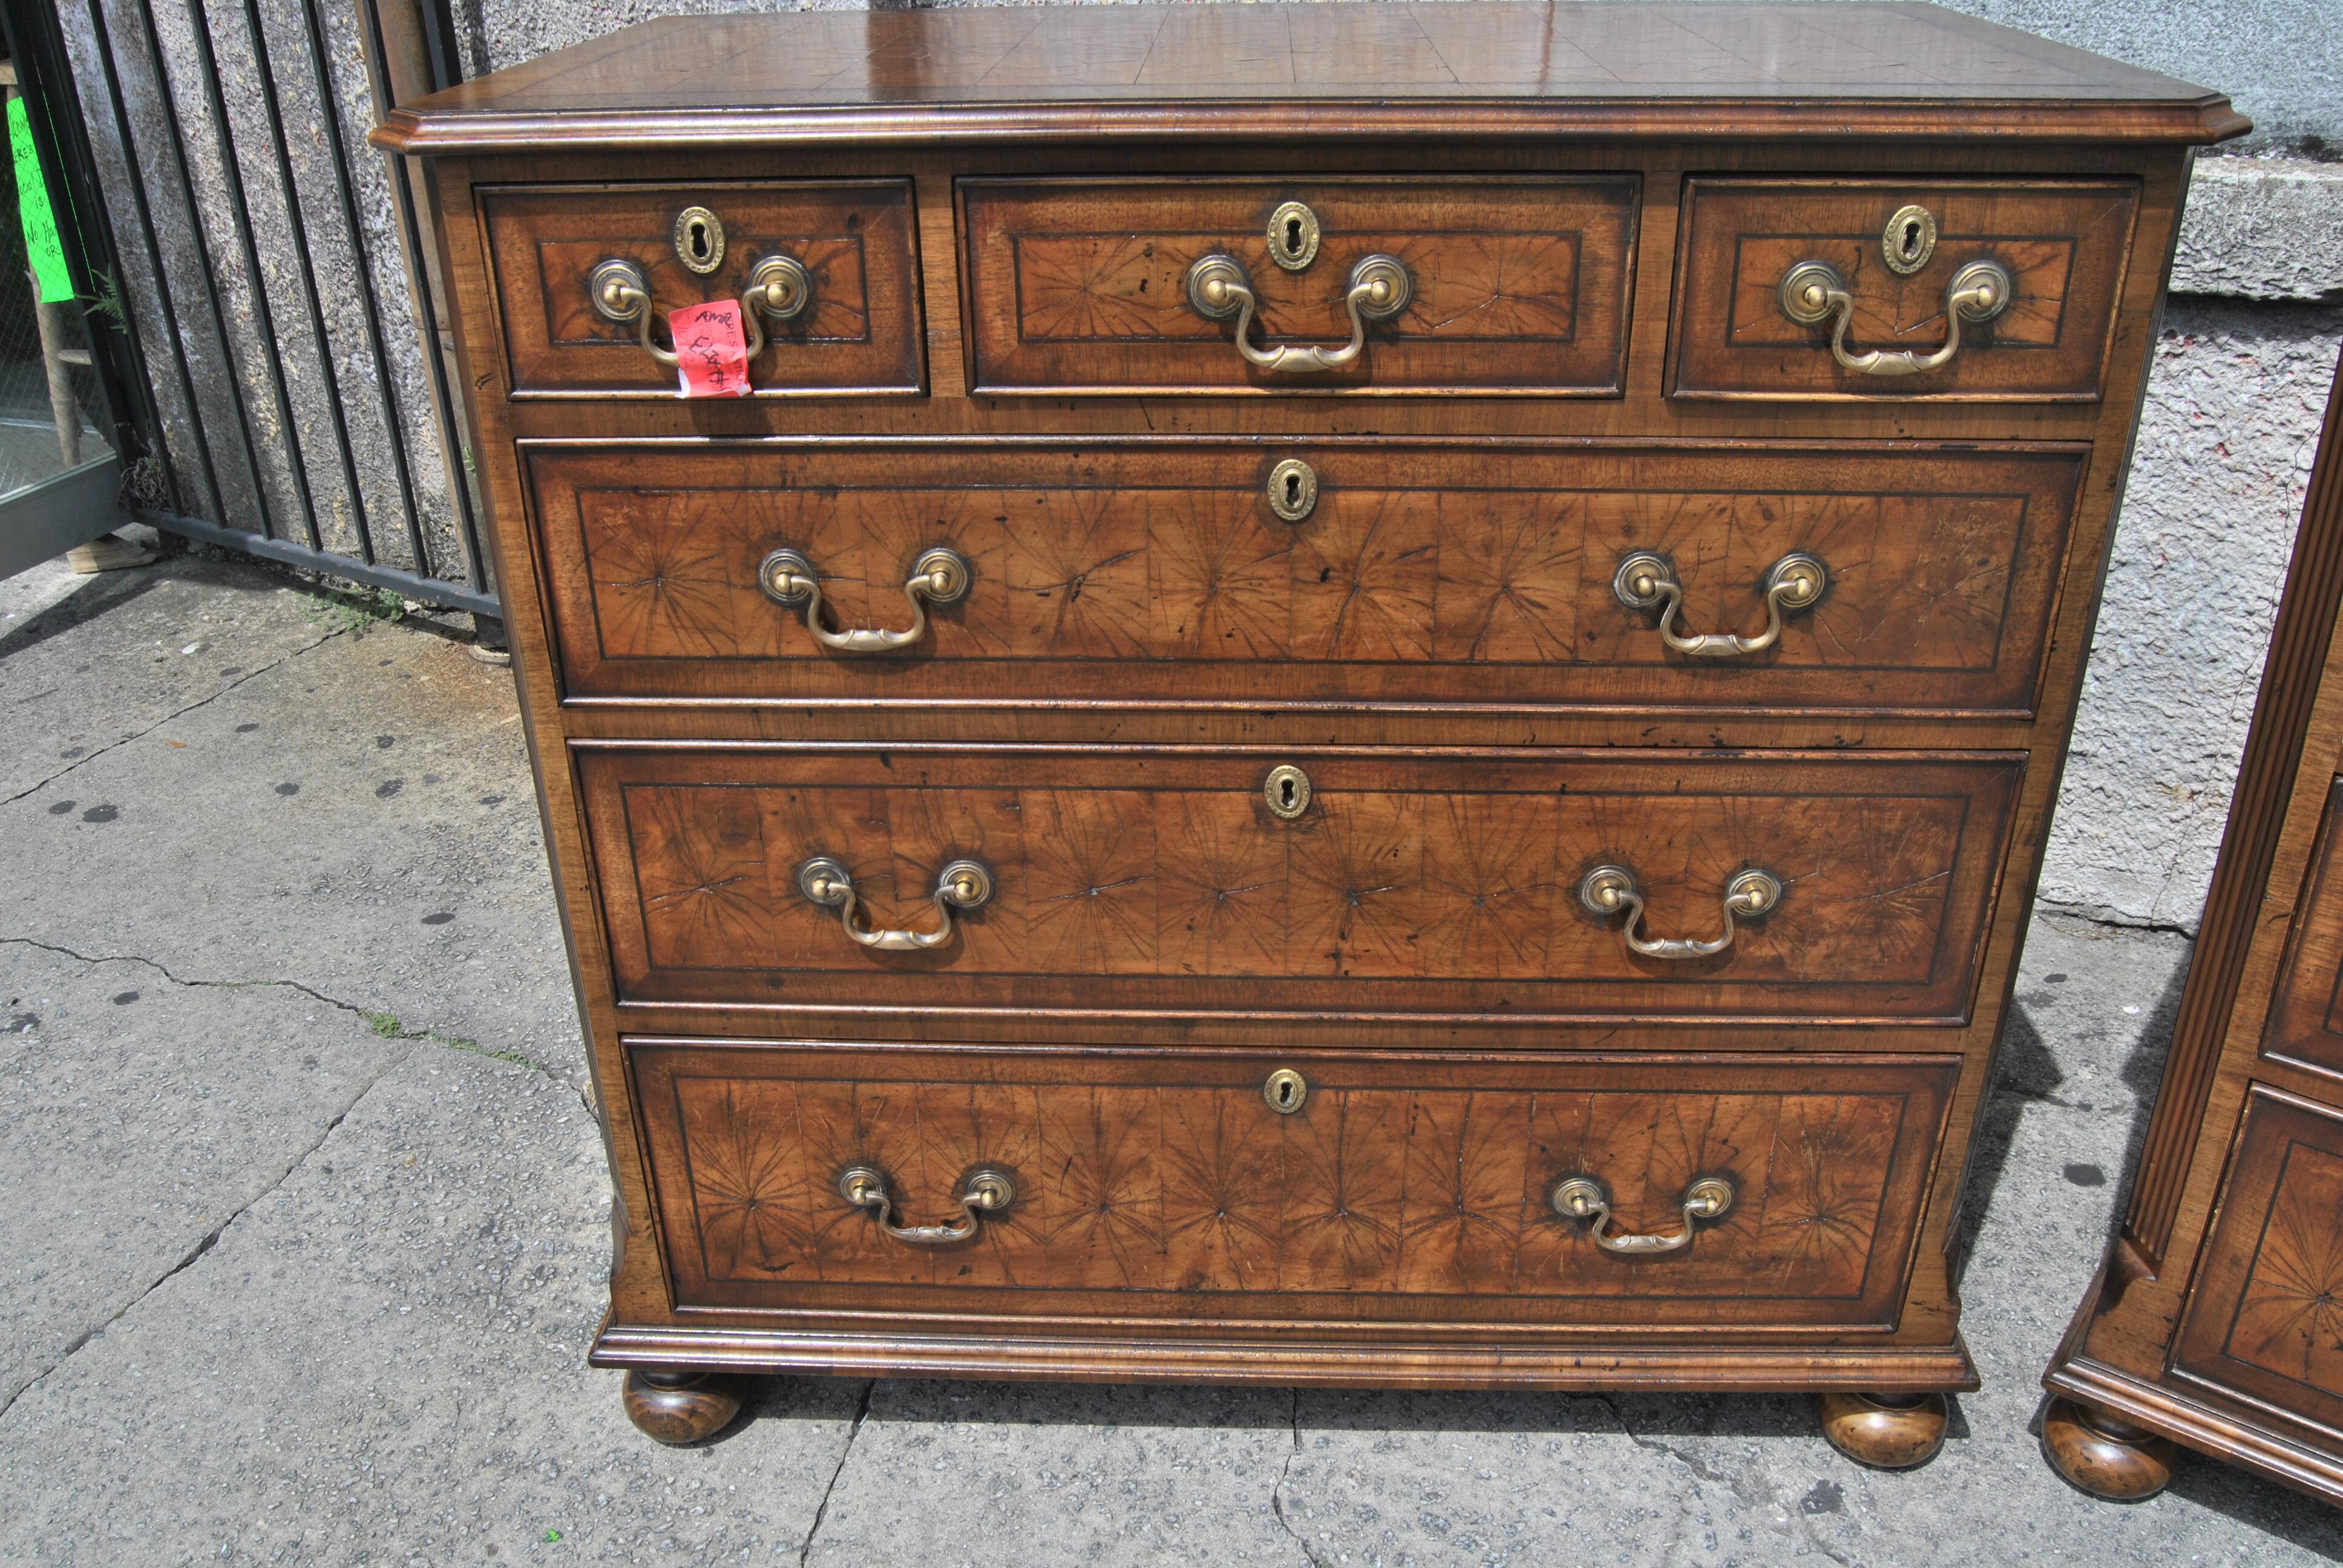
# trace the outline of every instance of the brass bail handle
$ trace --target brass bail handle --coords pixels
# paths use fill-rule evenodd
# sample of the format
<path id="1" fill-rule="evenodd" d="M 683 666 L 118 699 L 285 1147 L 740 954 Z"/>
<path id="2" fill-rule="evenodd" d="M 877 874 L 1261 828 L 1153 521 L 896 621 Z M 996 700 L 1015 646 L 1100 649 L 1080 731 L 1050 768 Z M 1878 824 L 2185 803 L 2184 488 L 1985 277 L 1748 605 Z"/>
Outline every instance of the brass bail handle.
<path id="1" fill-rule="evenodd" d="M 1252 344 L 1251 328 L 1259 302 L 1242 262 L 1223 252 L 1198 257 L 1186 275 L 1186 294 L 1192 308 L 1210 321 L 1235 318 L 1234 344 L 1245 362 L 1270 374 L 1309 374 L 1344 368 L 1359 359 L 1365 348 L 1367 322 L 1390 319 L 1404 310 L 1413 297 L 1413 283 L 1404 265 L 1391 256 L 1374 252 L 1361 258 L 1351 269 L 1344 301 L 1353 329 L 1348 342 L 1337 348 L 1299 344 L 1261 347 Z"/>
<path id="2" fill-rule="evenodd" d="M 614 324 L 635 326 L 640 347 L 658 363 L 672 368 L 679 363 L 672 347 L 661 347 L 653 337 L 654 319 L 666 314 L 653 308 L 647 275 L 639 264 L 625 258 L 606 258 L 588 274 L 588 297 L 595 313 Z M 779 254 L 763 257 L 751 271 L 749 285 L 740 297 L 749 358 L 754 359 L 764 347 L 763 321 L 767 317 L 784 323 L 802 314 L 811 300 L 811 279 L 805 266 L 793 257 Z"/>
<path id="3" fill-rule="evenodd" d="M 759 567 L 759 586 L 769 598 L 788 608 L 801 608 L 808 631 L 825 647 L 838 651 L 859 654 L 889 652 L 919 641 L 928 630 L 927 605 L 952 605 L 967 596 L 972 582 L 972 569 L 966 558 L 948 547 L 928 548 L 919 558 L 902 588 L 912 610 L 912 622 L 907 628 L 848 628 L 833 631 L 822 625 L 820 575 L 808 556 L 793 548 L 777 548 L 765 557 Z"/>
<path id="4" fill-rule="evenodd" d="M 1747 657 L 1773 648 L 1782 634 L 1786 616 L 1810 608 L 1821 599 L 1828 582 L 1828 572 L 1820 558 L 1805 552 L 1789 553 L 1769 568 L 1762 586 L 1768 622 L 1764 631 L 1752 638 L 1730 633 L 1683 634 L 1675 628 L 1684 593 L 1672 564 L 1664 556 L 1640 550 L 1624 558 L 1613 578 L 1614 595 L 1625 607 L 1639 610 L 1659 609 L 1658 632 L 1668 648 L 1692 658 L 1716 658 Z"/>
<path id="5" fill-rule="evenodd" d="M 1685 1190 L 1679 1202 L 1684 1226 L 1672 1234 L 1614 1233 L 1609 1229 L 1613 1216 L 1608 1195 L 1600 1182 L 1583 1175 L 1560 1180 L 1551 1193 L 1552 1207 L 1564 1218 L 1591 1221 L 1590 1234 L 1599 1248 L 1618 1256 L 1644 1256 L 1672 1252 L 1688 1246 L 1694 1238 L 1698 1221 L 1717 1220 L 1731 1209 L 1736 1195 L 1732 1181 L 1719 1175 L 1697 1178 Z"/>
<path id="6" fill-rule="evenodd" d="M 1850 351 L 1845 342 L 1855 304 L 1844 276 L 1828 263 L 1809 258 L 1795 265 L 1782 277 L 1778 291 L 1781 310 L 1793 321 L 1809 327 L 1835 318 L 1828 345 L 1838 366 L 1855 374 L 1897 377 L 1935 370 L 1950 362 L 1962 346 L 1962 324 L 1983 325 L 2004 314 L 2015 295 L 2015 282 L 2007 268 L 1990 259 L 1973 260 L 1956 270 L 1947 286 L 1945 300 L 1946 336 L 1941 347 L 1926 354 L 1911 350 Z"/>
<path id="7" fill-rule="evenodd" d="M 851 1205 L 873 1211 L 884 1232 L 894 1240 L 911 1245 L 950 1245 L 975 1237 L 983 1215 L 1001 1213 L 1011 1206 L 1016 1196 L 1014 1182 L 1009 1173 L 996 1167 L 980 1166 L 968 1174 L 958 1200 L 963 1212 L 960 1220 L 939 1225 L 899 1226 L 893 1222 L 894 1202 L 881 1173 L 874 1166 L 857 1164 L 841 1172 L 837 1184 L 840 1194 Z"/>
<path id="8" fill-rule="evenodd" d="M 818 855 L 802 863 L 796 874 L 797 888 L 807 900 L 819 907 L 837 910 L 843 930 L 859 945 L 876 951 L 910 952 L 931 950 L 949 942 L 954 931 L 953 911 L 972 911 L 989 901 L 995 889 L 991 874 L 979 862 L 965 859 L 950 861 L 940 872 L 930 899 L 939 915 L 937 929 L 931 931 L 880 928 L 865 930 L 855 919 L 860 900 L 850 874 L 842 861 L 832 856 Z"/>
<path id="9" fill-rule="evenodd" d="M 1760 918 L 1779 905 L 1784 885 L 1771 872 L 1754 868 L 1742 870 L 1729 880 L 1722 899 L 1724 927 L 1718 937 L 1706 940 L 1651 938 L 1639 933 L 1646 904 L 1634 872 L 1616 865 L 1600 865 L 1586 872 L 1577 891 L 1581 904 L 1593 914 L 1604 918 L 1624 912 L 1627 916 L 1621 929 L 1625 946 L 1639 955 L 1658 960 L 1679 960 L 1704 958 L 1725 951 L 1735 941 L 1738 921 Z"/>

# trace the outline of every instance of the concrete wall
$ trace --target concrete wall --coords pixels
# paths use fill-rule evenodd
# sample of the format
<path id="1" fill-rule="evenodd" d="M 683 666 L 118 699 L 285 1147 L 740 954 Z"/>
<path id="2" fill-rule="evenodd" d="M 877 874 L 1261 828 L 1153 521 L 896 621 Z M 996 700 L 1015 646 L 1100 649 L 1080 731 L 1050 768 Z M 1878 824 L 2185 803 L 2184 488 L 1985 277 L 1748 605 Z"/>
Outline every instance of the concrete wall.
<path id="1" fill-rule="evenodd" d="M 2343 0 L 1953 0 L 1956 8 L 2226 90 L 2258 125 L 2244 152 L 2201 161 L 2112 566 L 2083 709 L 2042 886 L 2046 900 L 2117 921 L 2194 928 L 2209 877 L 2343 323 L 2343 166 L 2318 161 L 2343 146 Z M 367 253 L 418 481 L 442 523 L 447 499 L 437 447 L 414 425 L 421 411 L 419 360 L 378 160 L 362 144 L 372 109 L 342 10 L 363 0 L 329 1 L 333 75 L 360 186 Z M 784 0 L 455 0 L 468 75 L 511 65 L 656 15 L 792 7 Z M 313 381 L 315 355 L 282 297 L 282 256 L 268 253 L 257 289 L 238 265 L 215 266 L 227 322 L 200 345 L 197 402 L 222 396 L 226 377 L 259 388 L 246 327 L 255 310 L 272 309 L 296 383 Z M 218 135 L 181 95 L 181 116 L 206 231 L 217 223 Z M 133 109 L 135 149 L 110 132 L 111 176 L 167 154 L 151 90 Z M 185 290 L 199 274 L 184 213 L 157 212 L 168 266 Z M 154 0 L 166 56 L 176 56 L 190 0 Z M 284 457 L 275 455 L 228 505 L 282 490 Z M 222 53 L 232 122 L 249 63 Z M 369 448 L 361 484 L 371 502 L 388 479 Z M 252 128 L 237 123 L 234 141 L 250 178 Z M 165 398 L 166 422 L 186 423 L 176 392 Z M 82 65 L 95 75 L 96 38 L 84 35 Z M 266 0 L 272 40 L 286 0 Z M 97 0 L 111 23 L 125 0 Z"/>

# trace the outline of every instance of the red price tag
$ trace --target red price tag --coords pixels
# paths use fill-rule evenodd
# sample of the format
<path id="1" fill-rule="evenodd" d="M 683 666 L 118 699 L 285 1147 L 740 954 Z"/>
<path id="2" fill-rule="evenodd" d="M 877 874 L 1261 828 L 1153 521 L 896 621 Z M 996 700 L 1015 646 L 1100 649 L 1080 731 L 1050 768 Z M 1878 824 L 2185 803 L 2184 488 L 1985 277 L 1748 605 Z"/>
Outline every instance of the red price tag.
<path id="1" fill-rule="evenodd" d="M 667 318 L 679 360 L 680 395 L 686 398 L 745 396 L 750 392 L 741 303 L 737 300 L 722 300 L 671 311 Z"/>

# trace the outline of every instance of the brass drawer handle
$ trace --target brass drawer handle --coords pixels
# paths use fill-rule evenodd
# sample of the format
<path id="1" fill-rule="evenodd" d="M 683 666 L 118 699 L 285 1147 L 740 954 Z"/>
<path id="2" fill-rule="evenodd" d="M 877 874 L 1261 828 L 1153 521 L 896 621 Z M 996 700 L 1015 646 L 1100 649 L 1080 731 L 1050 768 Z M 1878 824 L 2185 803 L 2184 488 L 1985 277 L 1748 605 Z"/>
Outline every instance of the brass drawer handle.
<path id="1" fill-rule="evenodd" d="M 1343 368 L 1358 359 L 1365 348 L 1367 322 L 1392 318 L 1406 308 L 1412 297 L 1412 281 L 1404 266 L 1393 256 L 1374 252 L 1360 259 L 1350 272 L 1344 302 L 1353 327 L 1350 340 L 1340 347 L 1292 345 L 1263 348 L 1253 346 L 1250 332 L 1258 301 L 1242 264 L 1226 254 L 1207 255 L 1193 263 L 1186 277 L 1186 292 L 1192 309 L 1215 322 L 1236 317 L 1235 346 L 1247 363 L 1272 374 L 1307 374 Z"/>
<path id="2" fill-rule="evenodd" d="M 1768 871 L 1753 868 L 1739 872 L 1728 883 L 1723 898 L 1724 930 L 1715 940 L 1652 939 L 1638 934 L 1645 906 L 1636 878 L 1629 869 L 1614 865 L 1600 865 L 1587 872 L 1579 885 L 1578 895 L 1583 907 L 1601 918 L 1625 911 L 1622 935 L 1627 946 L 1637 954 L 1661 960 L 1689 960 L 1712 956 L 1726 950 L 1735 938 L 1736 920 L 1761 918 L 1778 905 L 1784 890 L 1779 879 Z"/>
<path id="3" fill-rule="evenodd" d="M 1655 1255 L 1678 1251 L 1691 1243 L 1698 1221 L 1720 1218 L 1733 1206 L 1736 1192 L 1731 1181 L 1718 1176 L 1699 1177 L 1687 1187 L 1681 1201 L 1684 1227 L 1674 1234 L 1612 1233 L 1608 1228 L 1613 1215 L 1608 1197 L 1600 1182 L 1583 1175 L 1559 1181 L 1550 1196 L 1554 1209 L 1566 1219 L 1591 1221 L 1591 1237 L 1602 1250 L 1621 1256 Z"/>
<path id="4" fill-rule="evenodd" d="M 1906 376 L 1935 370 L 1950 362 L 1961 346 L 1962 323 L 1985 324 L 2004 314 L 2015 294 L 2015 283 L 2009 272 L 1997 262 L 1982 259 L 1965 264 L 1953 276 L 1946 292 L 1946 337 L 1941 347 L 1925 355 L 1910 350 L 1849 351 L 1845 340 L 1855 306 L 1843 276 L 1830 264 L 1812 259 L 1800 262 L 1785 274 L 1778 289 L 1781 307 L 1790 320 L 1811 327 L 1836 316 L 1830 338 L 1831 352 L 1841 367 L 1858 374 L 1886 377 Z"/>
<path id="5" fill-rule="evenodd" d="M 615 324 L 635 326 L 640 346 L 659 364 L 672 368 L 679 365 L 679 357 L 671 347 L 660 347 L 651 334 L 655 319 L 664 315 L 652 307 L 647 276 L 639 264 L 622 258 L 608 258 L 598 264 L 588 275 L 588 296 L 595 313 Z M 805 266 L 792 256 L 774 254 L 758 262 L 741 297 L 748 357 L 753 360 L 764 348 L 763 318 L 785 322 L 801 315 L 810 302 L 811 279 Z"/>
<path id="6" fill-rule="evenodd" d="M 1658 628 L 1665 646 L 1686 656 L 1710 658 L 1745 657 L 1773 648 L 1781 635 L 1785 615 L 1809 608 L 1820 599 L 1828 582 L 1826 568 L 1816 557 L 1800 551 L 1785 556 L 1769 568 L 1764 581 L 1764 598 L 1769 618 L 1765 630 L 1752 638 L 1728 633 L 1682 635 L 1674 628 L 1684 592 L 1671 562 L 1648 551 L 1625 556 L 1614 577 L 1614 596 L 1631 609 L 1645 610 L 1659 607 Z"/>
<path id="7" fill-rule="evenodd" d="M 850 939 L 867 949 L 892 952 L 930 950 L 948 943 L 953 933 L 952 910 L 972 911 L 989 901 L 994 890 L 991 875 L 980 863 L 968 859 L 950 860 L 940 873 L 931 898 L 939 915 L 938 928 L 931 932 L 888 929 L 864 930 L 855 920 L 859 900 L 850 875 L 842 861 L 826 855 L 811 858 L 799 868 L 796 879 L 800 894 L 819 907 L 838 909 L 841 925 Z"/>
<path id="8" fill-rule="evenodd" d="M 850 628 L 831 632 L 821 624 L 821 595 L 819 574 L 809 558 L 799 550 L 779 548 L 765 557 L 759 568 L 759 584 L 767 596 L 788 608 L 802 608 L 808 631 L 825 647 L 850 654 L 893 651 L 918 641 L 928 630 L 927 604 L 950 605 L 966 597 L 972 581 L 972 569 L 964 557 L 947 547 L 934 547 L 921 553 L 903 588 L 913 612 L 912 624 L 905 629 Z"/>
<path id="9" fill-rule="evenodd" d="M 948 1245 L 969 1240 L 977 1233 L 982 1215 L 1004 1212 L 1015 1200 L 1014 1182 L 1007 1172 L 997 1168 L 980 1166 L 969 1173 L 958 1201 L 963 1211 L 962 1220 L 940 1225 L 899 1226 L 892 1222 L 894 1203 L 880 1172 L 870 1165 L 853 1165 L 840 1174 L 837 1191 L 851 1205 L 874 1211 L 881 1227 L 890 1238 L 911 1245 Z"/>

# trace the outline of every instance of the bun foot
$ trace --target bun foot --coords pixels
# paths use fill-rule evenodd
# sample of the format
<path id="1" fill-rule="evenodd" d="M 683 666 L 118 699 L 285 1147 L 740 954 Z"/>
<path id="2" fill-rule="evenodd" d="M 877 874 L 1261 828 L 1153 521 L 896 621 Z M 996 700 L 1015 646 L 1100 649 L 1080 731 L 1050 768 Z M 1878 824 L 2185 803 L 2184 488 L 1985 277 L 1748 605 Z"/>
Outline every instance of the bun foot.
<path id="1" fill-rule="evenodd" d="M 2083 1492 L 2110 1502 L 2140 1502 L 2161 1493 L 2172 1477 L 2178 1452 L 2171 1442 L 2099 1410 L 2061 1398 L 2052 1400 L 2044 1414 L 2040 1444 L 2046 1460 L 2066 1481 Z"/>
<path id="2" fill-rule="evenodd" d="M 1831 1392 L 1818 1395 L 1818 1416 L 1823 1435 L 1840 1452 L 1865 1466 L 1885 1470 L 1910 1470 L 1931 1461 L 1942 1447 L 1948 1422 L 1948 1404 L 1942 1393 L 1884 1394 Z"/>
<path id="3" fill-rule="evenodd" d="M 746 1386 L 744 1379 L 722 1373 L 629 1370 L 625 1376 L 622 1397 L 627 1415 L 640 1431 L 664 1444 L 683 1445 L 702 1442 L 715 1435 L 733 1421 L 741 1407 Z"/>

